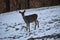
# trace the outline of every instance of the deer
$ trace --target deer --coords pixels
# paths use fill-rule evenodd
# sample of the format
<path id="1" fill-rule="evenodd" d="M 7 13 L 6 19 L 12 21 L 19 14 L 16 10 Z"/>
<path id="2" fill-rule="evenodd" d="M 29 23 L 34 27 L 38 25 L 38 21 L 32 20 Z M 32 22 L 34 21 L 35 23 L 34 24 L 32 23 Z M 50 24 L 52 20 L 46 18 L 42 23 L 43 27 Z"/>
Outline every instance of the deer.
<path id="1" fill-rule="evenodd" d="M 27 28 L 26 31 L 27 29 L 30 33 L 30 23 L 34 22 L 35 23 L 35 27 L 34 29 L 35 31 L 37 24 L 39 29 L 39 23 L 37 19 L 38 15 L 37 17 L 37 14 L 34 14 L 26 16 L 23 14 L 27 11 L 24 10 L 23 12 L 19 11 L 19 14 L 20 12 L 26 24 Z"/>

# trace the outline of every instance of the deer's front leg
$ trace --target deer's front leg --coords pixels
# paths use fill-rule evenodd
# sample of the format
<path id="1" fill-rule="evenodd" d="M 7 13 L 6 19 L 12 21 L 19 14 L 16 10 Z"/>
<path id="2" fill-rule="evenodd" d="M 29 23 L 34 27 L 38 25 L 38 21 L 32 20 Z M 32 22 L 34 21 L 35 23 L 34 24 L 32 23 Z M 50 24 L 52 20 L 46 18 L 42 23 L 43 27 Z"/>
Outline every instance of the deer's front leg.
<path id="1" fill-rule="evenodd" d="M 31 24 L 27 23 L 27 31 L 31 32 L 30 31 L 30 25 Z"/>

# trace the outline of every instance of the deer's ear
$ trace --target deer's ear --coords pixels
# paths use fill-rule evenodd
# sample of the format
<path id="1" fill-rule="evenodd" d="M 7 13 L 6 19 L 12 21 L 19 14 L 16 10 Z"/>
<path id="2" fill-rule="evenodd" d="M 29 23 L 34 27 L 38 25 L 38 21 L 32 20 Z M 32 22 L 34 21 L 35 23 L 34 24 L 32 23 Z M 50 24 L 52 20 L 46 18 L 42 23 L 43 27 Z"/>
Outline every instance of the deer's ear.
<path id="1" fill-rule="evenodd" d="M 18 12 L 21 13 L 21 11 Z"/>

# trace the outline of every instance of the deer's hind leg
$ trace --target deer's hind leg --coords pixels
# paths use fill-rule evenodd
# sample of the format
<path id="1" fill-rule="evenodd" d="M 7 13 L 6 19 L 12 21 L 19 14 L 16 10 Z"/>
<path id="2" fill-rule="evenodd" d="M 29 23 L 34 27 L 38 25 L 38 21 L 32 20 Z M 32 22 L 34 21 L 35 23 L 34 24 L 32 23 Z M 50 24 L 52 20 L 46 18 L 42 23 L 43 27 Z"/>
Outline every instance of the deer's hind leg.
<path id="1" fill-rule="evenodd" d="M 37 19 L 36 23 L 37 21 L 36 26 L 37 24 L 39 29 L 39 23 Z"/>
<path id="2" fill-rule="evenodd" d="M 35 26 L 34 30 L 36 30 L 37 24 L 39 29 L 39 23 L 37 19 L 35 22 Z"/>
<path id="3" fill-rule="evenodd" d="M 36 30 L 36 25 L 37 23 L 35 19 L 35 25 L 34 30 Z"/>

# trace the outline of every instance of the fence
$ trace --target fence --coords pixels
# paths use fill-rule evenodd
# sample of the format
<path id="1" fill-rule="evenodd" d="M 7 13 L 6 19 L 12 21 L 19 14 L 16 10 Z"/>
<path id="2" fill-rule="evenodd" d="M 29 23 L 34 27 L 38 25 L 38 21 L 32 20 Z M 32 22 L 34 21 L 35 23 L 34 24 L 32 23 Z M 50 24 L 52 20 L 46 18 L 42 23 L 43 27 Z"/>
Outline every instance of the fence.
<path id="1" fill-rule="evenodd" d="M 0 13 L 3 12 L 11 11 L 15 10 L 24 9 L 35 8 L 39 7 L 46 6 L 59 5 L 60 4 L 60 0 L 0 0 Z"/>

